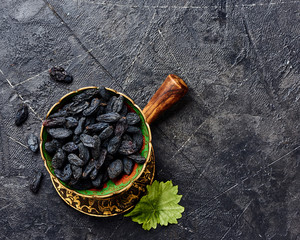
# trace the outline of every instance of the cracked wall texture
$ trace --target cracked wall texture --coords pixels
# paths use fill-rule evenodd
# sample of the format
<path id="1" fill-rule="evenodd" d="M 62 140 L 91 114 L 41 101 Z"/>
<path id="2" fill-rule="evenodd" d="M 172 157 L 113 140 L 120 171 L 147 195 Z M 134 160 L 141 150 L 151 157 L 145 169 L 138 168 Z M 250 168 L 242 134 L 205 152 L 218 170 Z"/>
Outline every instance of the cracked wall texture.
<path id="1" fill-rule="evenodd" d="M 124 0 L 89 1 L 85 0 L 3 0 L 0 9 L 0 176 L 0 239 L 177 239 L 300 239 L 300 130 L 299 126 L 300 114 L 299 104 L 300 92 L 300 38 L 300 2 L 291 0 L 216 0 L 212 1 Z M 122 216 L 103 219 L 86 216 L 67 206 L 55 192 L 39 154 L 33 154 L 26 146 L 26 137 L 31 133 L 39 134 L 42 120 L 50 107 L 63 95 L 84 86 L 103 85 L 131 96 L 142 109 L 169 73 L 177 74 L 185 80 L 190 89 L 187 95 L 159 118 L 151 127 L 156 158 L 156 179 L 162 181 L 172 180 L 179 188 L 185 210 L 178 224 L 146 232 L 136 223 Z M 69 85 L 56 83 L 49 79 L 48 70 L 52 65 L 61 65 L 74 76 L 74 82 Z M 14 118 L 18 105 L 24 101 L 30 108 L 29 119 L 20 127 L 14 127 Z M 29 185 L 35 171 L 42 171 L 45 176 L 40 190 L 36 196 L 29 191 Z"/>

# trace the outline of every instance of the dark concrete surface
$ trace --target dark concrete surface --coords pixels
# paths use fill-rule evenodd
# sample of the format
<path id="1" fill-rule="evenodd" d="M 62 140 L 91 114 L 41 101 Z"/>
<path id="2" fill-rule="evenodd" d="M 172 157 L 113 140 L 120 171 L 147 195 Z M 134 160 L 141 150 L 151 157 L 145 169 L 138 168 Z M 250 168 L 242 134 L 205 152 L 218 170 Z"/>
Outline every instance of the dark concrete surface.
<path id="1" fill-rule="evenodd" d="M 0 239 L 215 239 L 296 239 L 300 239 L 300 111 L 299 107 L 300 91 L 300 38 L 300 1 L 290 0 L 213 0 L 170 1 L 164 0 L 106 0 L 102 1 L 76 0 L 3 0 L 0 6 L 0 97 L 1 101 L 0 116 Z M 190 89 L 189 93 L 152 125 L 153 142 L 156 158 L 156 179 L 162 181 L 171 180 L 178 185 L 185 211 L 178 224 L 149 231 L 142 230 L 141 226 L 122 216 L 103 219 L 86 216 L 67 206 L 55 192 L 39 154 L 33 154 L 26 146 L 26 136 L 31 133 L 39 134 L 41 122 L 49 108 L 63 95 L 72 90 L 91 85 L 103 85 L 128 94 L 143 108 L 165 78 L 170 73 L 177 74 L 186 81 Z M 62 65 L 75 77 L 71 86 L 50 81 L 47 71 L 53 65 Z M 17 105 L 24 101 L 30 108 L 29 119 L 20 127 L 13 126 Z M 45 174 L 40 191 L 35 195 L 30 192 L 29 185 L 35 171 L 41 171 Z"/>

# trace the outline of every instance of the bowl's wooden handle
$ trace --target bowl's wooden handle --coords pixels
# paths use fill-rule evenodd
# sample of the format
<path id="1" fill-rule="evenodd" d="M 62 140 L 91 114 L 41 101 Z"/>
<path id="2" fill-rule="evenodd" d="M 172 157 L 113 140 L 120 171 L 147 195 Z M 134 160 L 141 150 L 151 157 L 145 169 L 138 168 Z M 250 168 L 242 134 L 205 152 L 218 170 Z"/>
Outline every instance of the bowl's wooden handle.
<path id="1" fill-rule="evenodd" d="M 188 90 L 188 88 L 186 84 L 182 79 L 177 76 L 173 74 L 169 74 L 163 83 L 150 100 L 143 110 L 143 112 L 145 115 L 146 119 L 149 124 L 153 122 L 159 115 L 169 108 L 186 94 Z"/>

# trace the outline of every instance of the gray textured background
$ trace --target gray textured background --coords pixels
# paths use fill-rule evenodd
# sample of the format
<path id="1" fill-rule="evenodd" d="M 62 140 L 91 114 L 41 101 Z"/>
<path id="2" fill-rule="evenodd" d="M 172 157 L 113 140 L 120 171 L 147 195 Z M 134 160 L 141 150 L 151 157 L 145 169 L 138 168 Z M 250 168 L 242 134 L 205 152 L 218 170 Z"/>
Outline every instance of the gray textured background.
<path id="1" fill-rule="evenodd" d="M 216 239 L 300 239 L 300 111 L 299 107 L 300 91 L 300 38 L 300 2 L 289 0 L 216 0 L 212 1 L 198 0 L 185 1 L 181 0 L 106 0 L 102 1 L 74 0 L 3 0 L 0 7 L 0 83 L 1 87 L 0 130 L 0 239 Z M 26 136 L 32 132 L 38 134 L 42 119 L 50 107 L 65 93 L 89 85 L 104 85 L 127 94 L 143 108 L 169 73 L 177 74 L 186 81 L 190 89 L 187 95 L 152 125 L 153 141 L 156 156 L 157 180 L 164 181 L 171 179 L 179 188 L 185 210 L 178 224 L 146 232 L 136 223 L 122 216 L 100 219 L 84 215 L 67 206 L 55 192 L 39 154 L 33 154 L 26 146 Z M 74 82 L 70 85 L 59 84 L 50 80 L 47 71 L 53 65 L 63 65 L 74 77 Z M 20 127 L 14 127 L 14 118 L 17 105 L 23 101 L 31 107 L 28 121 Z M 41 170 L 45 175 L 40 191 L 36 196 L 29 191 L 29 185 L 35 170 Z"/>

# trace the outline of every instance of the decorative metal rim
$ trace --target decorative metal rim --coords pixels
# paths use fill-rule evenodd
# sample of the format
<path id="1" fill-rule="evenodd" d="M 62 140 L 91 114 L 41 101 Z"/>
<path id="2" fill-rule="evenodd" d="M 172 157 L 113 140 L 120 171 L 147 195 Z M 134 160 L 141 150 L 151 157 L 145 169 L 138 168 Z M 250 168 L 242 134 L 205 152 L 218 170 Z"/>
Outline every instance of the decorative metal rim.
<path id="1" fill-rule="evenodd" d="M 125 187 L 119 190 L 109 194 L 98 196 L 100 195 L 87 195 L 79 193 L 75 190 L 66 187 L 69 191 L 74 192 L 78 195 L 82 196 L 83 197 L 100 199 L 110 197 L 116 194 L 118 194 L 129 189 L 136 180 L 141 176 L 145 169 L 146 165 L 150 159 L 152 146 L 152 137 L 150 127 L 146 120 L 146 118 L 142 110 L 135 104 L 133 100 L 124 94 L 110 88 L 106 88 L 106 89 L 115 93 L 123 96 L 127 99 L 139 110 L 143 117 L 145 121 L 145 124 L 149 133 L 149 138 L 148 153 L 147 158 L 140 173 L 139 174 L 132 182 Z M 84 87 L 79 89 L 75 91 L 70 92 L 60 98 L 60 100 L 51 107 L 46 116 L 47 119 L 48 117 L 54 108 L 58 105 L 68 96 L 78 92 L 82 91 L 87 89 L 100 88 L 95 86 L 90 86 L 88 87 Z M 44 126 L 42 125 L 40 133 L 40 146 L 39 144 L 41 156 L 44 162 L 44 165 L 51 177 L 57 179 L 57 178 L 49 169 L 47 165 L 47 162 L 44 156 L 42 147 L 43 141 L 42 135 L 44 130 Z"/>

